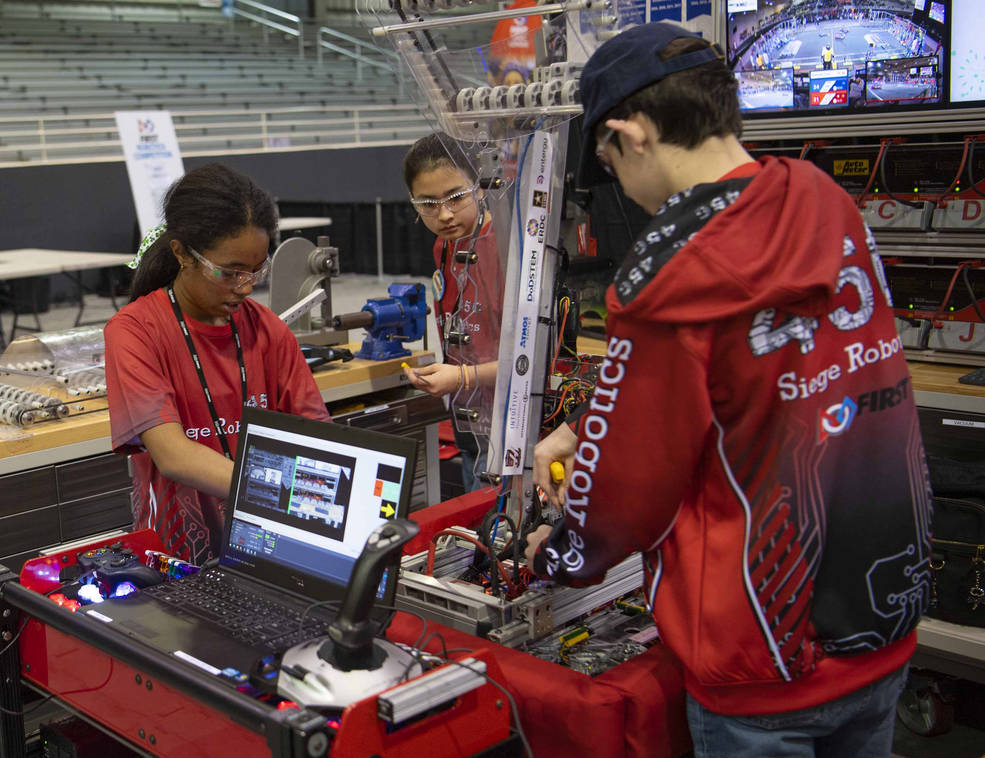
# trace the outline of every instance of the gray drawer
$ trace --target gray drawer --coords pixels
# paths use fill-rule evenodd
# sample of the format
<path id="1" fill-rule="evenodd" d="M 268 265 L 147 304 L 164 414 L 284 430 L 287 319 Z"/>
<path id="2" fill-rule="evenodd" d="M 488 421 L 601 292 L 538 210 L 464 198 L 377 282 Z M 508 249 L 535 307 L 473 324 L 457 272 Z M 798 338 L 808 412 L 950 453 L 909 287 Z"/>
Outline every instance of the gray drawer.
<path id="1" fill-rule="evenodd" d="M 127 457 L 111 453 L 55 466 L 59 502 L 81 499 L 130 487 L 131 481 L 127 467 Z"/>
<path id="2" fill-rule="evenodd" d="M 449 416 L 443 401 L 419 391 L 406 388 L 396 388 L 391 390 L 375 393 L 370 396 L 363 396 L 366 401 L 372 402 L 374 406 L 355 411 L 339 413 L 333 412 L 333 420 L 338 423 L 397 434 L 405 434 L 407 429 L 417 429 L 443 420 Z"/>
<path id="3" fill-rule="evenodd" d="M 0 556 L 0 563 L 14 573 L 19 574 L 25 562 L 38 556 L 38 550 L 35 549 L 9 556 Z"/>
<path id="4" fill-rule="evenodd" d="M 407 427 L 408 413 L 406 405 L 389 405 L 384 407 L 376 407 L 347 414 L 335 419 L 336 423 L 343 423 L 350 426 L 398 434 Z"/>
<path id="5" fill-rule="evenodd" d="M 955 460 L 978 461 L 985 459 L 985 414 L 946 410 L 934 408 L 918 407 L 918 413 L 922 436 L 927 454 L 950 458 Z"/>
<path id="6" fill-rule="evenodd" d="M 24 513 L 0 518 L 0 555 L 11 555 L 33 549 L 56 544 L 62 541 L 59 523 L 57 506 L 51 505 Z"/>
<path id="7" fill-rule="evenodd" d="M 68 541 L 117 528 L 129 528 L 133 522 L 131 507 L 131 489 L 129 488 L 110 493 L 105 493 L 88 498 L 60 504 L 58 508 L 62 540 Z"/>
<path id="8" fill-rule="evenodd" d="M 57 491 L 54 467 L 48 466 L 28 471 L 15 473 L 0 477 L 0 518 L 42 507 L 53 505 L 57 502 Z M 0 550 L 0 555 L 5 554 Z"/>

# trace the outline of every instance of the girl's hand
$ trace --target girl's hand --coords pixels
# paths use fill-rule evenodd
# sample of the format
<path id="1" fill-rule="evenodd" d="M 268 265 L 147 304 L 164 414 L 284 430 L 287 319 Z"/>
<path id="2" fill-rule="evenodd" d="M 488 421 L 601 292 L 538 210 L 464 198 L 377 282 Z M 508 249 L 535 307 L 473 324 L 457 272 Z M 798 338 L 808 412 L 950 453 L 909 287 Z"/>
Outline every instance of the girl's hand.
<path id="1" fill-rule="evenodd" d="M 416 388 L 422 390 L 435 397 L 442 397 L 458 390 L 463 376 L 458 365 L 436 363 L 427 366 L 415 368 L 405 365 L 403 369 L 405 374 L 412 385 Z"/>

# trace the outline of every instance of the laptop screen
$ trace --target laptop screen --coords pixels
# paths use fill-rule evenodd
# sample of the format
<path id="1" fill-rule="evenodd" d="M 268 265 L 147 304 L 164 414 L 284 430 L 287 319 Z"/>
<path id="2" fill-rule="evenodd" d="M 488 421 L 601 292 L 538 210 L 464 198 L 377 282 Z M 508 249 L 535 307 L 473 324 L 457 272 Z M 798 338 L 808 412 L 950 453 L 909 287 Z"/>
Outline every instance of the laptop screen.
<path id="1" fill-rule="evenodd" d="M 342 599 L 353 567 L 370 533 L 386 520 L 407 515 L 417 447 L 413 439 L 245 407 L 226 519 L 222 565 L 316 600 Z M 396 564 L 386 572 L 377 594 L 382 603 L 392 604 L 396 583 Z"/>

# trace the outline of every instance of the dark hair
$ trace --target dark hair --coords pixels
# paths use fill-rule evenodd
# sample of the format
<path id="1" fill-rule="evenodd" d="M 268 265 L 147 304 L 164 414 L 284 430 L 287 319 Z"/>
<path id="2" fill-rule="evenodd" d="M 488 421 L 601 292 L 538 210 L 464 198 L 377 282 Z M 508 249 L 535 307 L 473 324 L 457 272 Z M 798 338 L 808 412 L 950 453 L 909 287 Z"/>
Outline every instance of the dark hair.
<path id="1" fill-rule="evenodd" d="M 742 121 L 737 92 L 737 81 L 723 60 L 715 60 L 670 75 L 633 93 L 602 118 L 599 123 L 611 118 L 624 119 L 635 113 L 646 115 L 657 127 L 662 142 L 692 149 L 711 137 L 742 136 Z M 683 37 L 670 42 L 659 55 L 663 61 L 709 47 L 711 43 L 701 38 Z"/>
<path id="2" fill-rule="evenodd" d="M 177 240 L 201 252 L 210 249 L 218 242 L 252 226 L 265 230 L 271 239 L 276 237 L 278 213 L 272 198 L 249 178 L 217 163 L 210 163 L 188 172 L 168 189 L 163 201 L 164 217 L 167 228 L 143 255 L 132 282 L 130 293 L 131 301 L 168 284 L 174 280 L 180 267 L 170 248 L 171 240 Z"/>
<path id="3" fill-rule="evenodd" d="M 406 154 L 403 161 L 403 176 L 406 187 L 410 192 L 413 181 L 422 173 L 444 167 L 460 170 L 472 181 L 476 181 L 476 173 L 467 159 L 463 146 L 457 141 L 445 134 L 439 132 L 418 139 Z"/>

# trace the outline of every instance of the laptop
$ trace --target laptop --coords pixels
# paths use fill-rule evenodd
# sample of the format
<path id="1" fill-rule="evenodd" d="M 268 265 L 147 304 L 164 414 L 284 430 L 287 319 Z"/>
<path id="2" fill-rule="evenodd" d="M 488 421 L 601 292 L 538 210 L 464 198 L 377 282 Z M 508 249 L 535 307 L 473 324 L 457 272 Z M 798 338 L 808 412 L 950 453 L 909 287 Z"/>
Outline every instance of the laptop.
<path id="1" fill-rule="evenodd" d="M 256 672 L 257 661 L 312 636 L 319 636 L 336 614 L 337 606 L 311 608 L 312 602 L 343 601 L 351 571 L 371 531 L 389 519 L 407 517 L 418 446 L 413 439 L 247 407 L 243 413 L 221 549 L 217 564 L 188 577 L 86 607 L 80 611 L 126 635 L 189 664 L 237 683 Z M 392 606 L 396 589 L 398 564 L 386 569 L 376 596 L 378 604 Z M 203 588 L 219 588 L 222 601 L 235 600 L 237 609 L 232 615 L 227 607 L 214 615 L 199 595 Z M 289 616 L 277 631 L 283 608 Z M 308 634 L 299 626 L 304 618 Z"/>

